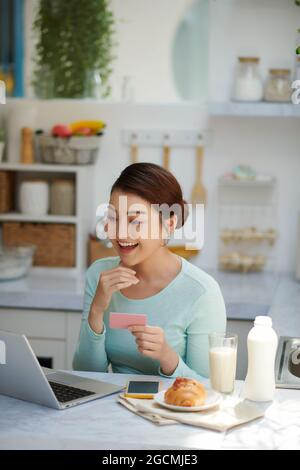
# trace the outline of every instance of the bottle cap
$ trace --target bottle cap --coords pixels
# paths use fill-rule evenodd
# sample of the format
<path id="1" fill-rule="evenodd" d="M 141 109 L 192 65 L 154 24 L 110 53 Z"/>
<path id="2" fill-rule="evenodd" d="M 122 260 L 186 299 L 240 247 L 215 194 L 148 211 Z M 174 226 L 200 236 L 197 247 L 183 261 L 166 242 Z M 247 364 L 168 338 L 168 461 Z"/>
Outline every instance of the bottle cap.
<path id="1" fill-rule="evenodd" d="M 272 327 L 272 318 L 268 316 L 257 316 L 255 317 L 254 326 L 259 326 Z"/>

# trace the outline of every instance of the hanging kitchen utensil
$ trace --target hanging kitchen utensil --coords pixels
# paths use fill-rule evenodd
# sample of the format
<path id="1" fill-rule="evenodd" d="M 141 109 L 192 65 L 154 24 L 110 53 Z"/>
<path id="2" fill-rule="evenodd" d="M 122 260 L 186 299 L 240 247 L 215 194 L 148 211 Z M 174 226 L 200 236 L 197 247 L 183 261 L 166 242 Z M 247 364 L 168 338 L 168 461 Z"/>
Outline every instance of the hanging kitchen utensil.
<path id="1" fill-rule="evenodd" d="M 137 136 L 134 132 L 131 137 L 130 157 L 131 163 L 137 163 L 138 161 L 138 149 L 137 140 Z"/>
<path id="2" fill-rule="evenodd" d="M 170 155 L 171 151 L 169 143 L 169 136 L 167 133 L 164 137 L 163 154 L 163 167 L 168 170 L 169 170 L 170 166 Z"/>
<path id="3" fill-rule="evenodd" d="M 192 204 L 200 203 L 206 205 L 206 198 L 207 192 L 202 182 L 203 172 L 203 164 L 204 152 L 204 148 L 200 142 L 200 136 L 199 138 L 199 142 L 196 147 L 195 152 L 196 150 L 196 169 L 195 167 L 196 173 L 196 179 L 195 184 L 192 190 L 192 197 L 191 195 Z"/>

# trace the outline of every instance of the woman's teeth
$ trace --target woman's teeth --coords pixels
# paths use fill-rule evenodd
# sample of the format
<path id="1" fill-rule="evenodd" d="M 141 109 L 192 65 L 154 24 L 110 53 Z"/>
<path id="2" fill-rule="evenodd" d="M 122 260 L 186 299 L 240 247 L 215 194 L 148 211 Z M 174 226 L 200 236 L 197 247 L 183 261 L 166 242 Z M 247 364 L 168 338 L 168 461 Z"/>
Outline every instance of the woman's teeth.
<path id="1" fill-rule="evenodd" d="M 121 250 L 125 251 L 129 251 L 133 249 L 138 246 L 138 243 L 130 243 L 122 242 L 118 242 L 118 244 Z"/>
<path id="2" fill-rule="evenodd" d="M 123 247 L 124 246 L 134 246 L 138 243 L 123 243 L 119 242 L 119 245 Z"/>

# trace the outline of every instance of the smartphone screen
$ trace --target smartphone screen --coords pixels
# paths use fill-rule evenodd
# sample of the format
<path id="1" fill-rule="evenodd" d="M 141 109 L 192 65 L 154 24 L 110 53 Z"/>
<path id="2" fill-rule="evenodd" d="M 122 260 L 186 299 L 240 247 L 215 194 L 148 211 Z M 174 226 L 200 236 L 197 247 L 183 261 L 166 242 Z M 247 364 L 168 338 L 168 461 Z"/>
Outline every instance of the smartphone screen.
<path id="1" fill-rule="evenodd" d="M 159 381 L 130 381 L 128 385 L 127 393 L 139 393 L 144 394 L 142 393 L 151 394 L 155 394 L 159 392 Z"/>

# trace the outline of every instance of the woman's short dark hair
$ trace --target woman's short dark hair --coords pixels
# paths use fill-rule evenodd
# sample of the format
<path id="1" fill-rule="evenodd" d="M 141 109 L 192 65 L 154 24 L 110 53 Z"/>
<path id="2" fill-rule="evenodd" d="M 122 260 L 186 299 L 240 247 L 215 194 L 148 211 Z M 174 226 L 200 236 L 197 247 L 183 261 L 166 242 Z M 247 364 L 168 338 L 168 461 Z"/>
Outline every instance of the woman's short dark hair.
<path id="1" fill-rule="evenodd" d="M 177 227 L 178 228 L 183 226 L 188 216 L 188 207 L 187 203 L 183 198 L 182 190 L 180 184 L 172 173 L 161 166 L 153 163 L 143 162 L 131 164 L 125 168 L 112 186 L 111 193 L 117 189 L 128 193 L 135 194 L 152 204 L 163 205 L 168 208 L 174 206 L 174 210 L 168 211 L 169 215 L 176 215 L 178 220 Z M 164 218 L 163 209 L 161 213 Z"/>

